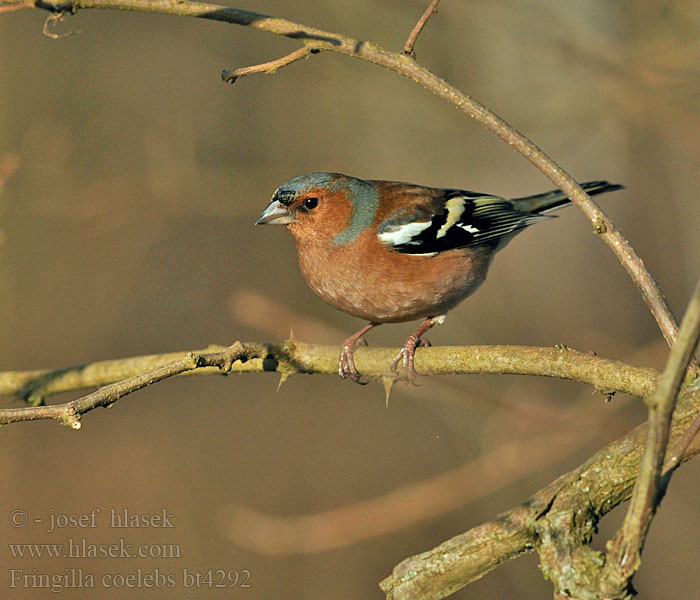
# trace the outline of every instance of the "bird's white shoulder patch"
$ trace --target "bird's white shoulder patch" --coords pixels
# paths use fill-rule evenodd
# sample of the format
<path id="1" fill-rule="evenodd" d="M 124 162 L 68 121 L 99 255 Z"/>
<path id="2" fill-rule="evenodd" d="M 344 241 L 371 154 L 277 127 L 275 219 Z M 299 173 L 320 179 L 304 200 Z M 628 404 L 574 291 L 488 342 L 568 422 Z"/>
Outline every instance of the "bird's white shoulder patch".
<path id="1" fill-rule="evenodd" d="M 411 244 L 413 238 L 429 227 L 432 223 L 429 221 L 414 222 L 403 224 L 377 234 L 381 242 L 387 245 L 394 245 Z"/>

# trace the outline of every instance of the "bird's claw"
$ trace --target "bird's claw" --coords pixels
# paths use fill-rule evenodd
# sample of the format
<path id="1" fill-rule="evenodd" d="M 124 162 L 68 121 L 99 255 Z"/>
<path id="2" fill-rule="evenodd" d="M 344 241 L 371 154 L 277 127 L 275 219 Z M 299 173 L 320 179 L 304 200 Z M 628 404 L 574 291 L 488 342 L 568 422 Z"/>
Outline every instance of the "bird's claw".
<path id="1" fill-rule="evenodd" d="M 415 381 L 418 375 L 414 367 L 415 349 L 418 347 L 427 347 L 432 345 L 428 340 L 421 338 L 416 340 L 414 336 L 410 336 L 406 341 L 403 347 L 391 361 L 390 366 L 392 372 L 397 372 L 399 362 L 401 362 L 404 369 L 407 381 L 413 385 L 417 385 Z"/>
<path id="2" fill-rule="evenodd" d="M 338 361 L 338 374 L 343 379 L 347 378 L 356 383 L 363 385 L 367 383 L 360 379 L 361 376 L 355 367 L 353 353 L 354 347 L 347 343 L 342 346 Z"/>
<path id="3" fill-rule="evenodd" d="M 338 360 L 338 374 L 343 379 L 348 378 L 358 384 L 364 385 L 367 383 L 360 380 L 360 374 L 355 367 L 353 353 L 356 348 L 360 345 L 368 345 L 366 341 L 363 337 L 366 332 L 379 324 L 371 321 L 344 341 L 342 345 Z"/>

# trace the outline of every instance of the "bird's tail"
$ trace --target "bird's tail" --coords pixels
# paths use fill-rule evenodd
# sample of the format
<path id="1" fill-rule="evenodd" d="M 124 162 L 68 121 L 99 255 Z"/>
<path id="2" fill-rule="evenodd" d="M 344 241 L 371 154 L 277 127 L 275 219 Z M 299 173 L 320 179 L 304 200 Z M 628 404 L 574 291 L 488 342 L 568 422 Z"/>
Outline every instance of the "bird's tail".
<path id="1" fill-rule="evenodd" d="M 570 201 L 566 195 L 559 190 L 554 190 L 550 192 L 524 197 L 516 198 L 512 200 L 520 210 L 535 213 L 545 213 L 569 204 Z M 580 183 L 581 187 L 590 195 L 594 195 L 619 190 L 625 187 L 618 184 L 612 184 L 606 181 L 590 181 L 592 182 Z"/>

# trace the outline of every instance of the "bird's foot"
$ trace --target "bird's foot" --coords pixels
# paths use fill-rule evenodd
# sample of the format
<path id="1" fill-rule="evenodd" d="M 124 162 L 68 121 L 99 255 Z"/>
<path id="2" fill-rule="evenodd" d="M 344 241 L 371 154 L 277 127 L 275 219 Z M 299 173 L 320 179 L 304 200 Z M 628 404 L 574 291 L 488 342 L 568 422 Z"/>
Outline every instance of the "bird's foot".
<path id="1" fill-rule="evenodd" d="M 417 339 L 413 333 L 406 341 L 403 347 L 391 361 L 390 367 L 393 372 L 397 372 L 399 362 L 401 362 L 405 372 L 407 380 L 411 385 L 416 385 L 415 380 L 418 375 L 415 369 L 414 363 L 415 351 L 416 347 L 428 347 L 432 344 L 426 339 Z"/>
<path id="2" fill-rule="evenodd" d="M 367 345 L 367 343 L 363 338 L 365 333 L 378 324 L 373 322 L 366 325 L 344 341 L 342 345 L 338 360 L 338 374 L 343 379 L 347 378 L 364 386 L 367 382 L 361 381 L 360 375 L 355 366 L 353 352 L 360 345 Z"/>
<path id="3" fill-rule="evenodd" d="M 338 361 L 338 373 L 340 377 L 344 379 L 347 378 L 359 384 L 363 385 L 367 383 L 360 380 L 360 375 L 355 366 L 353 353 L 355 346 L 345 342 L 342 346 Z"/>
<path id="4" fill-rule="evenodd" d="M 408 337 L 403 347 L 390 363 L 391 370 L 395 372 L 397 370 L 398 364 L 401 360 L 408 382 L 414 385 L 417 374 L 414 365 L 415 351 L 417 347 L 424 346 L 430 346 L 431 343 L 421 337 L 431 328 L 441 324 L 445 321 L 445 315 L 440 315 L 433 317 L 427 317 L 423 322 L 416 332 Z"/>

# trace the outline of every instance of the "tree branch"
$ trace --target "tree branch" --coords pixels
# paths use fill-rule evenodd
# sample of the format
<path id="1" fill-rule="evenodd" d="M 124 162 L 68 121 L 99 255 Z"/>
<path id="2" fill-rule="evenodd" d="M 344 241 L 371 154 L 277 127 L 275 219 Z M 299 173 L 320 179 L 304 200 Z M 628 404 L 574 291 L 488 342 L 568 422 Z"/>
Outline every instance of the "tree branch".
<path id="1" fill-rule="evenodd" d="M 631 580 L 641 563 L 641 553 L 652 519 L 663 496 L 670 477 L 660 478 L 669 441 L 671 420 L 676 403 L 676 399 L 700 336 L 700 284 L 699 280 L 684 316 L 677 340 L 674 344 L 657 388 L 649 400 L 648 430 L 640 470 L 629 507 L 622 525 L 608 545 L 608 555 L 600 589 L 602 598 L 623 599 L 631 597 Z M 682 454 L 674 460 L 680 461 Z"/>
<path id="2" fill-rule="evenodd" d="M 673 452 L 664 466 L 664 479 L 668 478 L 672 473 L 680 464 L 682 460 L 685 456 L 691 444 L 700 430 L 700 414 L 699 412 L 695 419 L 684 433 L 681 439 L 674 448 Z"/>
<path id="3" fill-rule="evenodd" d="M 233 362 L 246 360 L 255 354 L 237 341 L 230 347 L 218 352 L 202 353 L 188 353 L 184 356 L 162 365 L 106 386 L 88 395 L 64 404 L 0 410 L 0 425 L 16 422 L 43 419 L 55 419 L 75 429 L 80 429 L 82 415 L 98 407 L 109 407 L 119 399 L 135 391 L 167 378 L 200 368 L 215 367 L 225 373 L 229 371 Z"/>
<path id="4" fill-rule="evenodd" d="M 320 373 L 337 375 L 337 347 L 306 344 L 293 339 L 282 344 L 237 342 L 229 348 L 214 346 L 198 351 L 126 358 L 61 369 L 0 373 L 0 395 L 14 395 L 36 405 L 28 408 L 0 409 L 0 424 L 41 419 L 65 419 L 114 402 L 125 395 L 168 377 L 183 375 L 277 371 L 285 378 L 294 373 Z M 637 367 L 569 349 L 514 346 L 469 346 L 465 347 L 436 347 L 420 348 L 416 354 L 416 369 L 420 375 L 475 374 L 507 374 L 536 375 L 573 380 L 592 385 L 600 392 L 607 395 L 620 391 L 644 398 L 654 390 L 659 373 L 651 368 Z M 360 347 L 356 352 L 355 361 L 362 373 L 370 377 L 395 378 L 388 366 L 397 349 Z M 45 398 L 59 393 L 105 385 L 109 386 L 83 398 L 62 405 L 38 406 Z"/>
<path id="5" fill-rule="evenodd" d="M 665 300 L 662 291 L 634 249 L 613 222 L 583 190 L 575 180 L 529 139 L 483 105 L 417 63 L 403 52 L 391 52 L 375 44 L 254 12 L 205 3 L 163 0 L 35 0 L 35 7 L 55 12 L 74 13 L 81 9 L 106 9 L 127 10 L 211 19 L 246 26 L 311 44 L 315 50 L 337 52 L 382 66 L 412 80 L 450 103 L 483 125 L 533 164 L 563 192 L 567 195 L 591 222 L 595 231 L 608 245 L 636 284 L 668 344 L 672 344 L 677 335 L 678 325 Z M 27 0 L 0 0 L 0 6 L 19 5 Z"/>
<path id="6" fill-rule="evenodd" d="M 561 477 L 520 506 L 429 551 L 402 561 L 380 585 L 390 599 L 443 598 L 482 576 L 504 561 L 532 549 L 538 550 L 543 574 L 554 583 L 556 597 L 579 598 L 626 598 L 627 584 L 639 565 L 639 553 L 654 510 L 660 500 L 659 473 L 668 442 L 676 443 L 679 462 L 700 453 L 700 445 L 688 450 L 686 441 L 700 411 L 700 390 L 696 384 L 690 385 L 680 397 L 674 414 L 673 403 L 682 383 L 700 333 L 700 282 L 684 317 L 678 341 L 674 346 L 663 376 L 664 380 L 650 398 L 650 422 L 635 429 L 625 437 L 605 447 L 575 471 Z M 632 495 L 634 484 L 634 498 L 624 523 L 620 533 L 609 543 L 608 558 L 589 546 L 599 518 Z"/>
<path id="7" fill-rule="evenodd" d="M 440 0 L 431 0 L 429 5 L 419 19 L 409 35 L 403 47 L 403 54 L 407 55 L 415 59 L 415 51 L 414 49 L 416 41 L 429 19 L 438 12 L 437 6 Z"/>
<path id="8" fill-rule="evenodd" d="M 557 591 L 570 590 L 569 598 L 590 597 L 576 594 L 584 590 L 589 578 L 597 579 L 602 565 L 602 555 L 590 548 L 588 544 L 599 519 L 630 496 L 639 467 L 647 426 L 641 425 L 622 438 L 605 446 L 580 467 L 560 477 L 519 506 L 499 515 L 492 520 L 455 537 L 428 551 L 403 560 L 380 585 L 389 600 L 437 600 L 445 597 L 481 577 L 505 561 L 534 549 L 539 552 L 543 574 L 553 582 Z M 671 440 L 679 439 L 700 408 L 700 390 L 681 396 L 671 430 Z M 684 456 L 685 461 L 700 452 L 699 446 Z"/>

